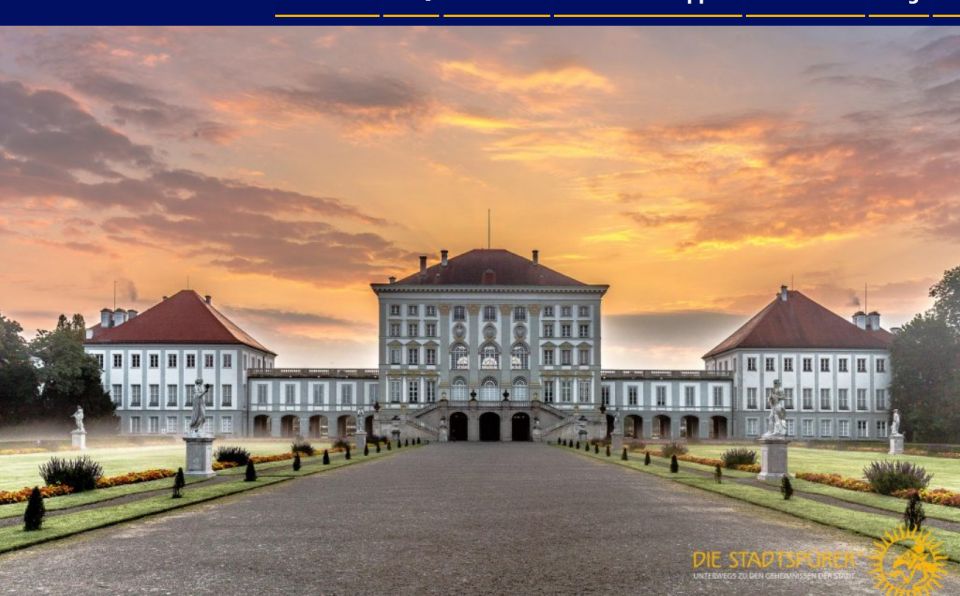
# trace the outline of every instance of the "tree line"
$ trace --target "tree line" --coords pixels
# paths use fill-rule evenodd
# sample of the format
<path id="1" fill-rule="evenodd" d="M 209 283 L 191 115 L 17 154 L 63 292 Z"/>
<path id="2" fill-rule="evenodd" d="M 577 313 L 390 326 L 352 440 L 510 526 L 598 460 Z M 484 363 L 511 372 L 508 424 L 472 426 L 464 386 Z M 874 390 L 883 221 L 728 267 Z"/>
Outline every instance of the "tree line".
<path id="1" fill-rule="evenodd" d="M 0 426 L 34 421 L 69 422 L 69 417 L 79 404 L 88 418 L 99 418 L 113 415 L 115 407 L 109 396 L 102 388 L 100 366 L 95 358 L 84 351 L 85 322 L 82 315 L 76 314 L 70 319 L 60 314 L 55 330 L 39 330 L 34 340 L 28 341 L 21 335 L 23 330 L 21 324 L 0 314 Z"/>
<path id="2" fill-rule="evenodd" d="M 901 409 L 902 429 L 908 441 L 927 443 L 960 443 L 960 266 L 945 272 L 943 278 L 929 290 L 929 296 L 935 300 L 932 308 L 925 312 L 918 314 L 895 335 L 891 351 L 892 370 L 891 407 Z"/>

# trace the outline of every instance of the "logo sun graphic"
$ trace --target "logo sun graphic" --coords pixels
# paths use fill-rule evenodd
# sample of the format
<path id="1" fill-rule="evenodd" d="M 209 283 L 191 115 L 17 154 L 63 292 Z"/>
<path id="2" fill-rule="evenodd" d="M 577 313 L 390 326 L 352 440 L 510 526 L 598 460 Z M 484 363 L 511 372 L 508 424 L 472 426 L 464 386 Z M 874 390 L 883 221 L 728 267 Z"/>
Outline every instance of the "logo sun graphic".
<path id="1" fill-rule="evenodd" d="M 941 587 L 940 580 L 946 575 L 945 562 L 947 557 L 940 552 L 941 543 L 932 538 L 929 530 L 908 530 L 903 524 L 892 531 L 885 532 L 883 540 L 874 543 L 874 552 L 868 558 L 872 562 L 871 573 L 875 581 L 874 586 L 888 596 L 913 596 L 930 595 L 936 589 Z M 891 549 L 895 544 L 906 550 Z"/>

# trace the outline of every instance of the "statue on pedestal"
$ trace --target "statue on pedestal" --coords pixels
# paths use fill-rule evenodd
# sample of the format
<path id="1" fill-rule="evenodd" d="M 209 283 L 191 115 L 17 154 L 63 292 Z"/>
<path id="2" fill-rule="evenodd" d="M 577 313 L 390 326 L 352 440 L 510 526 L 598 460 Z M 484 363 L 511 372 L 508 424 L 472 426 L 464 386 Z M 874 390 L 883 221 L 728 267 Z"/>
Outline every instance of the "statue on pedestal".
<path id="1" fill-rule="evenodd" d="M 205 397 L 213 387 L 209 385 L 204 386 L 202 379 L 198 378 L 195 382 L 194 400 L 193 405 L 192 416 L 189 427 L 190 431 L 193 435 L 198 435 L 202 429 L 206 421 L 205 410 Z"/>
<path id="2" fill-rule="evenodd" d="M 890 436 L 901 436 L 900 429 L 900 425 L 901 419 L 899 409 L 893 409 L 892 420 L 890 428 Z"/>
<path id="3" fill-rule="evenodd" d="M 76 427 L 75 432 L 80 433 L 85 433 L 85 429 L 83 421 L 84 419 L 84 413 L 82 408 L 79 404 L 76 411 L 71 417 L 75 419 Z"/>
<path id="4" fill-rule="evenodd" d="M 763 434 L 761 438 L 776 438 L 785 437 L 787 433 L 786 416 L 784 403 L 785 395 L 781 385 L 781 381 L 778 379 L 774 381 L 774 385 L 768 398 L 768 405 L 770 409 L 770 413 L 768 417 L 768 430 Z"/>

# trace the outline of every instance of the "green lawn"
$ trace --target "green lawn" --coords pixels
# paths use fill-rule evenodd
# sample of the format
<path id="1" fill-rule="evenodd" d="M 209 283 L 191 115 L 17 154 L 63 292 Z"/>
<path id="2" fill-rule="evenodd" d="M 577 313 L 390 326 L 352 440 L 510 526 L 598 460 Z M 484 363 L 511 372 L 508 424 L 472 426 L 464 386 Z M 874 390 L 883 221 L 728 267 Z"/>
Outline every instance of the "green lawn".
<path id="1" fill-rule="evenodd" d="M 176 443 L 171 440 L 170 445 L 106 448 L 91 448 L 82 453 L 90 457 L 102 465 L 106 476 L 158 468 L 174 469 L 184 466 L 185 448 L 182 441 Z M 61 451 L 55 452 L 0 456 L 0 490 L 15 490 L 27 486 L 44 484 L 38 471 L 40 465 L 46 462 L 53 456 L 71 458 L 82 452 Z M 245 447 L 254 455 L 271 455 L 289 451 L 291 441 L 287 439 L 267 440 L 237 439 L 214 442 L 214 448 L 224 445 L 237 445 Z M 314 443 L 315 447 L 322 449 L 325 445 Z"/>
<path id="2" fill-rule="evenodd" d="M 788 464 L 791 473 L 803 472 L 834 473 L 849 477 L 862 479 L 864 467 L 877 460 L 907 460 L 923 466 L 933 477 L 930 483 L 930 488 L 941 487 L 960 492 L 960 460 L 949 458 L 910 455 L 892 456 L 882 453 L 789 447 Z M 705 457 L 719 458 L 723 451 L 734 446 L 715 444 L 689 444 L 690 455 Z M 757 451 L 759 464 L 760 447 L 750 447 Z"/>

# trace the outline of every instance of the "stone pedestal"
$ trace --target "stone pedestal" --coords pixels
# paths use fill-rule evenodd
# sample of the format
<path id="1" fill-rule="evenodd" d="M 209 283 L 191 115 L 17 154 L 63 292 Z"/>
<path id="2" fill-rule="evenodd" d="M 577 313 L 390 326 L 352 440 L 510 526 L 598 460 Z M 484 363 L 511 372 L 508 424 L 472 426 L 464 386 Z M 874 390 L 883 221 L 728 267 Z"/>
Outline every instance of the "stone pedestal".
<path id="1" fill-rule="evenodd" d="M 889 438 L 889 454 L 894 455 L 899 455 L 903 453 L 904 445 L 904 438 L 902 434 L 892 435 Z"/>
<path id="2" fill-rule="evenodd" d="M 367 433 L 363 431 L 359 431 L 355 433 L 355 449 L 357 453 L 362 453 L 364 448 L 366 444 Z"/>
<path id="3" fill-rule="evenodd" d="M 537 426 L 532 429 L 531 436 L 532 441 L 537 442 L 542 442 L 542 432 L 541 427 Z"/>
<path id="4" fill-rule="evenodd" d="M 213 458 L 213 452 L 212 445 L 214 438 L 208 435 L 190 435 L 182 437 L 186 444 L 186 464 L 184 472 L 186 476 L 203 477 L 213 477 L 215 473 L 212 468 Z"/>
<path id="5" fill-rule="evenodd" d="M 615 454 L 621 454 L 623 447 L 623 432 L 614 432 L 610 434 L 611 448 L 611 452 Z"/>
<path id="6" fill-rule="evenodd" d="M 788 474 L 788 462 L 787 447 L 790 441 L 785 438 L 779 437 L 771 437 L 767 438 L 760 438 L 758 441 L 761 447 L 761 471 L 757 477 L 760 481 L 780 481 L 782 477 Z"/>
<path id="7" fill-rule="evenodd" d="M 86 450 L 86 432 L 79 430 L 72 430 L 71 433 L 71 442 L 72 448 L 82 450 Z"/>

